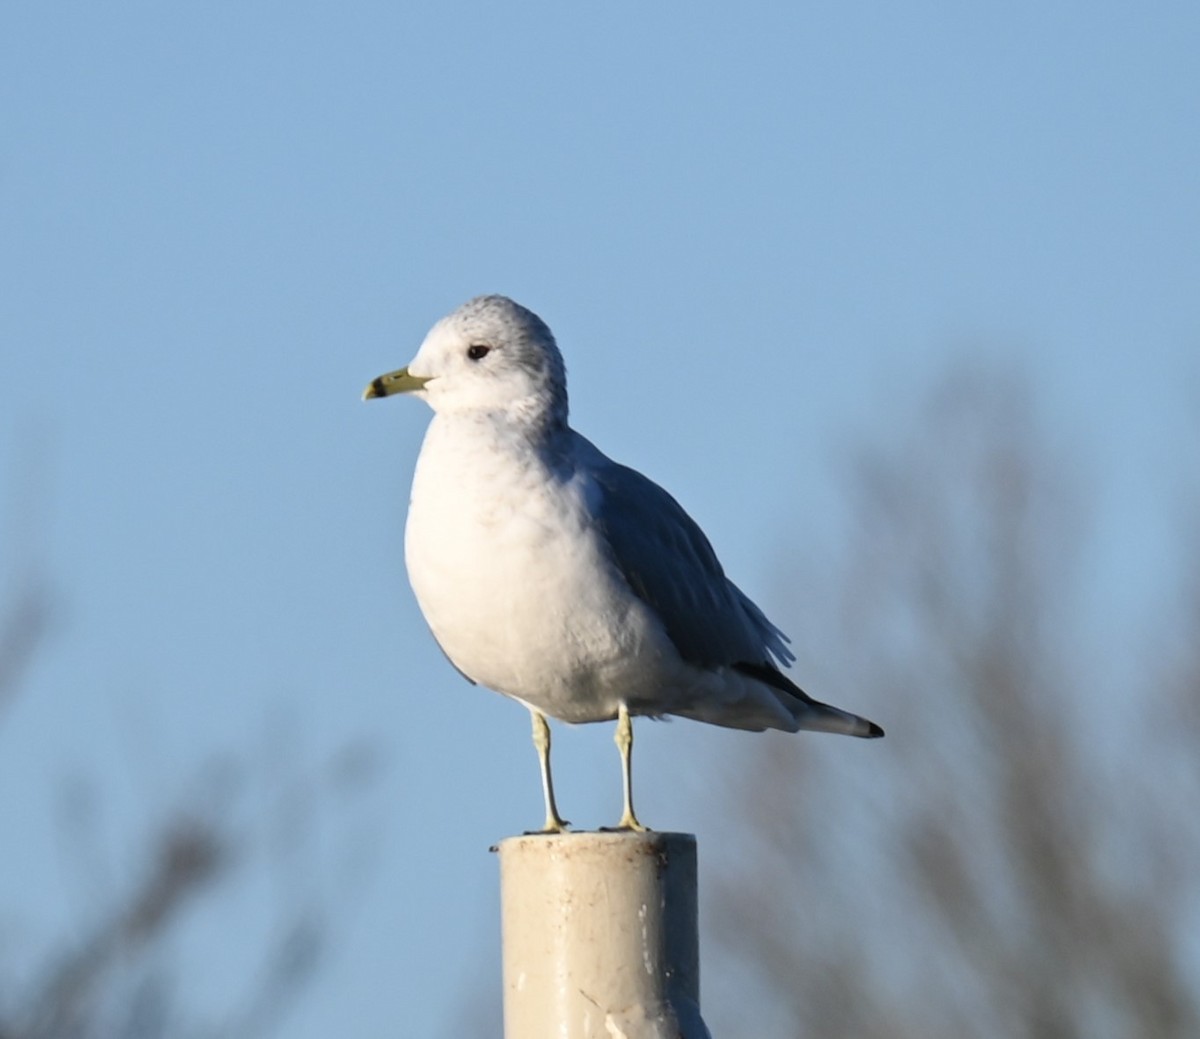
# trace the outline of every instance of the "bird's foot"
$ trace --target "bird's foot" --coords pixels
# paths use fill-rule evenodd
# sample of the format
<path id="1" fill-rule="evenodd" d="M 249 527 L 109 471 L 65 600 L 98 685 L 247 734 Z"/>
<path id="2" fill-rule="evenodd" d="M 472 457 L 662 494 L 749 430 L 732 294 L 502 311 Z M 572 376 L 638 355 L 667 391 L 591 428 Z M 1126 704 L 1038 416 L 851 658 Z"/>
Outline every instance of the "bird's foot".
<path id="1" fill-rule="evenodd" d="M 606 827 L 602 828 L 602 832 L 628 832 L 643 833 L 650 832 L 650 828 L 640 823 L 632 811 L 627 810 L 617 825 L 613 827 Z"/>
<path id="2" fill-rule="evenodd" d="M 548 815 L 543 827 L 538 830 L 524 831 L 524 835 L 528 836 L 537 835 L 552 835 L 561 834 L 569 832 L 570 822 L 561 818 L 556 814 Z"/>

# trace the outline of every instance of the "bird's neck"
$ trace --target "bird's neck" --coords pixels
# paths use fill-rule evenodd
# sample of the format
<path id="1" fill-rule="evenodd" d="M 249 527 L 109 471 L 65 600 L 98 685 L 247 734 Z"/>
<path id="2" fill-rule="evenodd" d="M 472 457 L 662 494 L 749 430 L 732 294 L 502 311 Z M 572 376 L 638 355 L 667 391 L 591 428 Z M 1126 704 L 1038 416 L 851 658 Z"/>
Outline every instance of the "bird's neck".
<path id="1" fill-rule="evenodd" d="M 522 443 L 534 449 L 551 448 L 568 430 L 566 403 L 548 403 L 542 396 L 531 396 L 510 401 L 501 408 L 471 408 L 438 414 L 438 420 L 466 431 L 477 431 L 482 435 L 502 440 Z"/>
<path id="2" fill-rule="evenodd" d="M 430 431 L 439 440 L 443 438 L 460 445 L 470 443 L 478 445 L 471 451 L 492 452 L 522 457 L 533 455 L 549 462 L 560 454 L 570 434 L 565 415 L 547 411 L 544 407 L 537 409 L 521 408 L 518 402 L 501 409 L 476 409 L 438 412 Z"/>

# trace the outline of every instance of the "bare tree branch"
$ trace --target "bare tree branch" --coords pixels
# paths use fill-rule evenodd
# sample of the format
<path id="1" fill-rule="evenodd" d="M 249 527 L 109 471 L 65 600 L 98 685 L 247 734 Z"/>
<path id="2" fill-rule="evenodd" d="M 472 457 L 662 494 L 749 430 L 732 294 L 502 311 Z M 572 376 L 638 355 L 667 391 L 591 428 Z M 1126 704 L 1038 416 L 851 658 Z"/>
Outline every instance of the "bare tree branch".
<path id="1" fill-rule="evenodd" d="M 842 608 L 787 626 L 805 631 L 887 724 L 890 736 L 873 758 L 842 747 L 793 744 L 738 761 L 733 801 L 756 805 L 711 914 L 729 963 L 762 994 L 762 1035 L 841 1037 L 1140 1037 L 1166 1039 L 1200 1034 L 1197 970 L 1182 954 L 1187 919 L 1195 920 L 1200 871 L 1194 805 L 1200 790 L 1200 727 L 1174 730 L 1183 752 L 1173 762 L 1155 751 L 1166 705 L 1152 673 L 1143 688 L 1114 691 L 1123 707 L 1105 724 L 1097 709 L 1105 648 L 1080 642 L 1082 515 L 1068 469 L 1047 457 L 1027 389 L 1011 376 L 961 371 L 941 385 L 912 436 L 860 459 L 847 573 L 829 575 L 814 598 Z M 1200 654 L 1175 703 L 1183 714 L 1200 704 Z M 754 884 L 744 883 L 747 862 L 755 864 Z M 745 1000 L 736 1026 L 746 1035 Z"/>

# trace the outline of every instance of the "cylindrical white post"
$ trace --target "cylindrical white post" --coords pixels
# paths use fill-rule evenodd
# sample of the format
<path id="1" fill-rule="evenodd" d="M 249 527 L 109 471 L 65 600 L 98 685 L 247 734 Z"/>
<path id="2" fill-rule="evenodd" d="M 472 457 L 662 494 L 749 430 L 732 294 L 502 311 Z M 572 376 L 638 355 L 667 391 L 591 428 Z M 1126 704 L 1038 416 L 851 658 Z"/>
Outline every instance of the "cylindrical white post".
<path id="1" fill-rule="evenodd" d="M 505 1039 L 700 1039 L 707 1035 L 699 1016 L 699 977 L 696 844 L 693 835 L 665 833 L 586 833 L 513 837 L 500 843 Z"/>

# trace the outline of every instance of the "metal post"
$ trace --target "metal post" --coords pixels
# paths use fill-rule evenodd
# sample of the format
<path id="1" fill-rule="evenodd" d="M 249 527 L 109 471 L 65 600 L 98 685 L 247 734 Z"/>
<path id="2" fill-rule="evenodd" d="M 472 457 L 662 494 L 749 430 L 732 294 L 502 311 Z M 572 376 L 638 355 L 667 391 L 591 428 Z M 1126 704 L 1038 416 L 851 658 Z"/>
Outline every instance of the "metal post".
<path id="1" fill-rule="evenodd" d="M 509 1039 L 703 1039 L 709 1035 L 699 1016 L 696 843 L 692 834 L 616 832 L 515 836 L 500 843 L 505 1037 Z"/>

